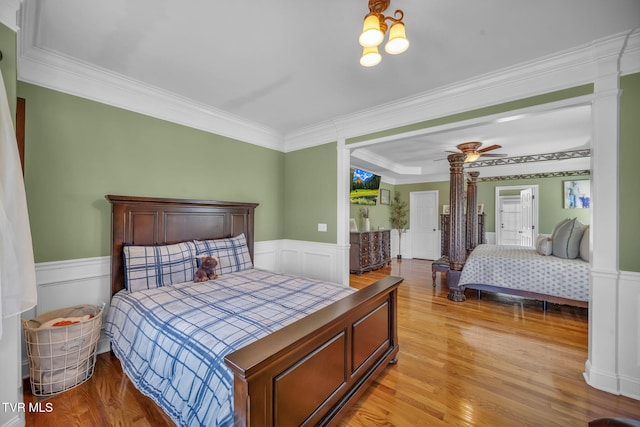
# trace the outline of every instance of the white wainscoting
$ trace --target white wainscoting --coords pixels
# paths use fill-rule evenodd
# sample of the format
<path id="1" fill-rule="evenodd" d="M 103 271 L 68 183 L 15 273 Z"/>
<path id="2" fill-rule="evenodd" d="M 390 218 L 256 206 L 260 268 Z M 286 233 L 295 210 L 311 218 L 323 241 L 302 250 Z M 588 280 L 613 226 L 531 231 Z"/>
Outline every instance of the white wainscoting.
<path id="1" fill-rule="evenodd" d="M 345 284 L 343 266 L 342 260 L 348 259 L 348 247 L 344 247 L 334 244 L 294 240 L 281 240 L 277 241 L 255 242 L 255 267 L 282 273 L 288 273 L 321 280 Z"/>
<path id="2" fill-rule="evenodd" d="M 38 302 L 37 307 L 22 314 L 22 318 L 29 319 L 51 310 L 82 304 L 106 304 L 104 320 L 108 310 L 111 293 L 110 268 L 110 256 L 40 263 L 36 264 L 36 275 Z M 289 273 L 348 285 L 348 274 L 343 273 L 344 259 L 348 260 L 348 247 L 342 248 L 335 244 L 290 240 L 255 242 L 254 265 L 258 268 L 283 273 Z M 24 379 L 29 376 L 28 361 L 23 336 L 21 334 L 22 350 L 22 374 Z M 104 333 L 104 321 L 103 329 L 97 348 L 99 354 L 110 350 L 109 342 Z M 345 266 L 348 270 L 348 261 Z M 345 283 L 343 276 L 347 278 Z"/>
<path id="3" fill-rule="evenodd" d="M 485 232 L 485 237 L 487 245 L 488 244 L 496 244 L 496 233 L 494 232 Z"/>
<path id="4" fill-rule="evenodd" d="M 640 282 L 640 273 L 630 272 L 621 272 L 619 282 L 619 299 L 618 312 L 620 341 L 619 360 L 619 372 L 620 394 L 640 400 Z"/>
<path id="5" fill-rule="evenodd" d="M 110 299 L 110 256 L 40 263 L 36 264 L 37 306 L 33 309 L 23 313 L 22 318 L 30 319 L 51 310 L 83 304 L 90 304 L 99 305 L 106 302 L 105 315 L 107 311 Z M 29 377 L 28 360 L 24 343 L 24 338 L 22 338 L 22 371 L 23 377 Z M 99 354 L 110 350 L 109 343 L 102 330 L 97 349 Z"/>

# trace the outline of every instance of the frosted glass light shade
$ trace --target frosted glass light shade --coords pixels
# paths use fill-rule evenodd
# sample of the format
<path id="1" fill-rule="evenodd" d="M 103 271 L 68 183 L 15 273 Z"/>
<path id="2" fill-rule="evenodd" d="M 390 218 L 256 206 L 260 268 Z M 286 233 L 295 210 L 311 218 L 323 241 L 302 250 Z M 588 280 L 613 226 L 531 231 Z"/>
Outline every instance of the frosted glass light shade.
<path id="1" fill-rule="evenodd" d="M 390 54 L 398 54 L 403 52 L 407 50 L 409 46 L 409 42 L 406 37 L 405 28 L 404 24 L 400 22 L 392 24 L 390 30 L 389 39 L 385 46 L 385 51 Z"/>
<path id="2" fill-rule="evenodd" d="M 382 43 L 384 37 L 384 33 L 380 29 L 380 21 L 376 15 L 367 15 L 364 21 L 363 30 L 359 38 L 359 42 L 361 46 L 366 47 L 376 47 Z"/>
<path id="3" fill-rule="evenodd" d="M 380 55 L 376 46 L 372 47 L 364 47 L 362 56 L 360 60 L 360 63 L 362 66 L 369 67 L 377 65 L 381 60 L 381 55 Z"/>
<path id="4" fill-rule="evenodd" d="M 480 155 L 480 153 L 476 152 L 467 153 L 464 161 L 466 163 L 473 162 L 479 159 Z"/>

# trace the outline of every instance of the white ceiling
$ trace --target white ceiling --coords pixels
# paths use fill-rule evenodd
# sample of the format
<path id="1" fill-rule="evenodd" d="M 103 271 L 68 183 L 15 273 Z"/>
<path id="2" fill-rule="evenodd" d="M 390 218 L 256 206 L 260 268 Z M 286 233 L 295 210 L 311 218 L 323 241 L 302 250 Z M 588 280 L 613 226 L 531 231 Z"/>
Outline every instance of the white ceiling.
<path id="1" fill-rule="evenodd" d="M 403 8 L 410 47 L 404 54 L 393 56 L 383 53 L 382 63 L 370 69 L 359 65 L 360 48 L 357 41 L 368 0 L 330 0 L 316 1 L 282 0 L 261 1 L 171 0 L 63 0 L 49 1 L 23 0 L 35 9 L 33 26 L 25 29 L 35 47 L 107 73 L 148 85 L 285 135 L 334 119 L 590 43 L 596 39 L 640 27 L 640 0 L 447 0 L 393 0 L 387 14 Z M 470 129 L 456 129 L 360 148 L 351 159 L 354 164 L 370 168 L 392 181 L 419 180 L 448 168 L 447 161 L 433 161 L 462 142 L 473 140 L 504 146 L 500 151 L 511 156 L 569 150 L 590 146 L 590 112 L 587 106 L 548 113 L 529 114 L 524 118 L 507 122 L 478 123 Z"/>

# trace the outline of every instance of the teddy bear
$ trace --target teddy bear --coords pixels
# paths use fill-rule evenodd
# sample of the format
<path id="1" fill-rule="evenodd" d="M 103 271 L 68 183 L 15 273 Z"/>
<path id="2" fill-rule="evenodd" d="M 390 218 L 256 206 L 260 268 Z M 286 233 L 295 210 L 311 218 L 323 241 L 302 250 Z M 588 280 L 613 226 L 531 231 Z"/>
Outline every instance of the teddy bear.
<path id="1" fill-rule="evenodd" d="M 207 256 L 203 255 L 198 257 L 200 260 L 200 265 L 195 274 L 194 281 L 197 282 L 202 282 L 215 279 L 219 276 L 215 273 L 215 269 L 218 264 L 218 259 L 214 256 Z"/>

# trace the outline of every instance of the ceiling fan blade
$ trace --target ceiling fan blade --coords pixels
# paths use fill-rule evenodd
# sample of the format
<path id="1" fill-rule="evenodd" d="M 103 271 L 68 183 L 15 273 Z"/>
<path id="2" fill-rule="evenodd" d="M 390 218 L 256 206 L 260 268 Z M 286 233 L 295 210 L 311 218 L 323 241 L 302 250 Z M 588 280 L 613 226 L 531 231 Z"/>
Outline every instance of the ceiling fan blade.
<path id="1" fill-rule="evenodd" d="M 481 153 L 480 156 L 483 157 L 506 157 L 507 155 L 508 154 L 486 153 Z"/>
<path id="2" fill-rule="evenodd" d="M 502 148 L 502 146 L 496 144 L 483 148 L 479 149 L 478 152 L 483 153 L 494 150 Z"/>

